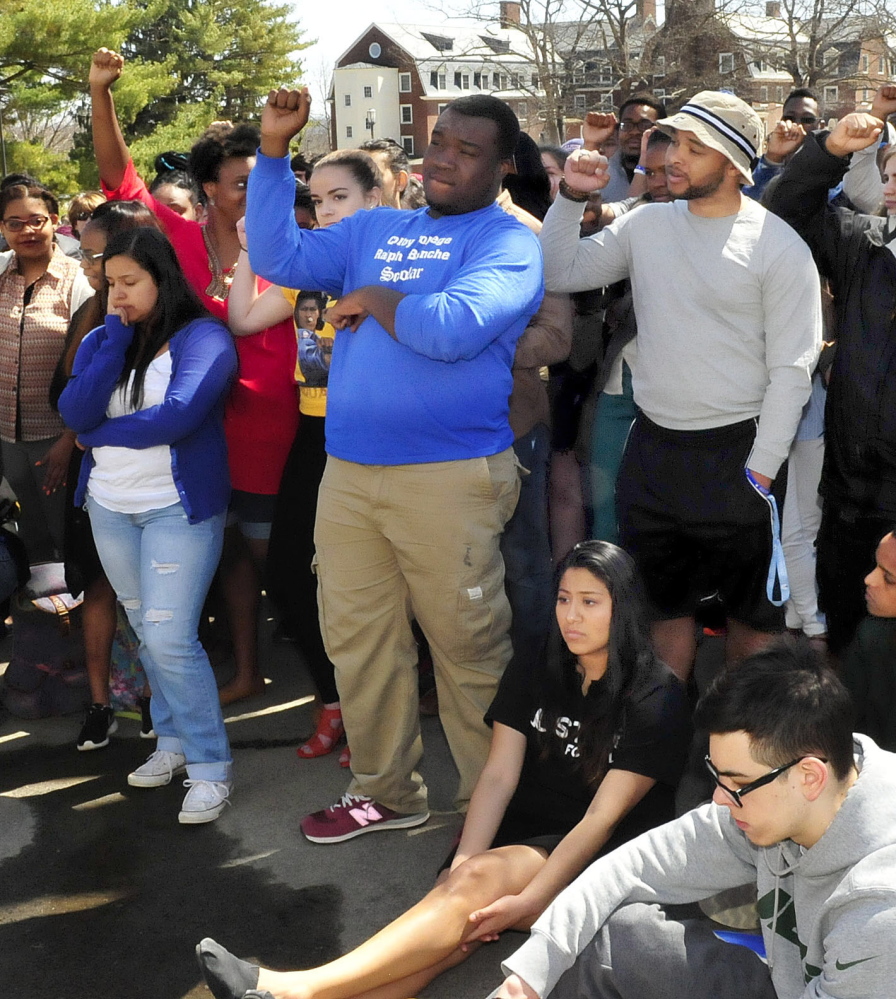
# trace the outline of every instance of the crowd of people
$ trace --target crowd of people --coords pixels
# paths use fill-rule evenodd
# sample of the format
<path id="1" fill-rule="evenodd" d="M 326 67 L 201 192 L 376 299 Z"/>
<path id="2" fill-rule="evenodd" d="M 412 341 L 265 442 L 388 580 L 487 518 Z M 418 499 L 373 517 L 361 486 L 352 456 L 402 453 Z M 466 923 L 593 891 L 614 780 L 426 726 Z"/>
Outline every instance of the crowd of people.
<path id="1" fill-rule="evenodd" d="M 20 501 L 19 531 L 31 561 L 61 560 L 84 594 L 84 638 L 91 697 L 77 749 L 103 749 L 118 727 L 109 696 L 110 657 L 120 604 L 139 642 L 145 734 L 156 748 L 126 779 L 134 787 L 156 788 L 186 774 L 181 824 L 214 822 L 229 803 L 235 776 L 221 707 L 264 692 L 256 628 L 263 589 L 308 669 L 320 700 L 315 732 L 297 749 L 302 759 L 335 752 L 352 777 L 342 798 L 301 821 L 305 839 L 320 845 L 427 822 L 417 673 L 431 659 L 440 720 L 459 776 L 455 805 L 466 817 L 454 850 L 426 898 L 352 952 L 322 967 L 281 973 L 243 961 L 207 938 L 196 953 L 215 999 L 407 999 L 504 929 L 533 930 L 494 997 L 723 995 L 884 997 L 892 976 L 896 870 L 892 864 L 896 734 L 896 155 L 896 86 L 882 86 L 871 105 L 824 128 L 813 93 L 794 90 L 769 134 L 754 109 L 728 92 L 700 91 L 672 115 L 653 94 L 632 94 L 615 113 L 588 113 L 579 139 L 539 149 L 504 101 L 485 95 L 458 98 L 439 115 L 417 177 L 400 145 L 384 138 L 310 162 L 290 150 L 309 118 L 308 90 L 271 91 L 257 127 L 214 122 L 186 155 L 165 152 L 149 186 L 137 173 L 116 117 L 112 88 L 125 69 L 121 55 L 100 48 L 90 68 L 94 145 L 103 190 L 74 198 L 63 228 L 57 199 L 33 177 L 11 175 L 0 191 L 0 430 L 4 475 Z M 664 908 L 754 882 L 769 965 Z M 234 676 L 219 689 L 209 660 L 206 603 L 214 579 L 233 647 Z M 694 657 L 704 632 L 724 633 L 726 668 L 695 707 Z M 676 819 L 676 790 L 690 754 L 705 755 L 707 804 Z"/>

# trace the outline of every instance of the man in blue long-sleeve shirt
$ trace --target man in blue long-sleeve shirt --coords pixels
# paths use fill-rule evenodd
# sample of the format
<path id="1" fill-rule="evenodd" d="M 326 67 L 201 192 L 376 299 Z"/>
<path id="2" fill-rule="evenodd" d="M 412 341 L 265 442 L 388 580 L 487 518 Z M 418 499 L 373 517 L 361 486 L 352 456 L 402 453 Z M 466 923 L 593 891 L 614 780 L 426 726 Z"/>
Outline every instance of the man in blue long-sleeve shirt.
<path id="1" fill-rule="evenodd" d="M 307 121 L 308 101 L 305 91 L 272 91 L 263 114 L 261 151 L 249 185 L 246 224 L 253 270 L 272 281 L 288 287 L 321 288 L 340 300 L 329 316 L 344 332 L 336 338 L 329 377 L 326 439 L 328 462 L 321 488 L 315 533 L 322 633 L 334 666 L 352 758 L 353 782 L 340 802 L 303 820 L 302 830 L 313 842 L 339 842 L 372 830 L 415 826 L 428 819 L 426 789 L 416 768 L 421 755 L 415 669 L 417 655 L 409 619 L 416 617 L 429 641 L 436 671 L 442 721 L 460 776 L 458 805 L 465 805 L 487 754 L 488 732 L 482 720 L 510 654 L 510 610 L 504 592 L 499 537 L 516 503 L 519 485 L 507 410 L 515 345 L 543 296 L 540 252 L 534 236 L 494 204 L 503 178 L 510 169 L 520 126 L 506 104 L 488 96 L 453 102 L 437 121 L 422 169 L 429 208 L 407 213 L 384 208 L 361 212 L 325 229 L 301 232 L 292 219 L 294 180 L 288 166 L 288 142 Z"/>

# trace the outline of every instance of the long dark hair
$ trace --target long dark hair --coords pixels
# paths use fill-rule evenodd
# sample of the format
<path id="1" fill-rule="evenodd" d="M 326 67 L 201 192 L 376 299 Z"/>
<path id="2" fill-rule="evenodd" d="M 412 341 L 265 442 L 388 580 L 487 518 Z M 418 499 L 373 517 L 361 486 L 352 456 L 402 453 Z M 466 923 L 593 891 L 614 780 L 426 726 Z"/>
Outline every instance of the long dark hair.
<path id="1" fill-rule="evenodd" d="M 651 644 L 649 621 L 641 580 L 633 560 L 624 550 L 606 541 L 591 540 L 577 544 L 557 567 L 557 586 L 568 569 L 585 569 L 606 586 L 612 601 L 607 670 L 603 678 L 590 684 L 587 694 L 581 695 L 582 678 L 577 669 L 577 660 L 565 644 L 555 619 L 548 639 L 542 683 L 544 743 L 546 748 L 558 719 L 578 697 L 582 704 L 578 742 L 580 766 L 589 782 L 597 783 L 606 773 L 615 736 L 623 721 L 624 703 L 640 670 L 652 665 L 657 660 Z"/>
<path id="2" fill-rule="evenodd" d="M 103 256 L 104 265 L 110 258 L 126 255 L 151 275 L 158 290 L 157 303 L 147 319 L 135 323 L 135 334 L 125 356 L 125 361 L 118 383 L 120 387 L 126 386 L 132 371 L 135 376 L 130 400 L 137 410 L 142 406 L 143 384 L 147 368 L 160 349 L 177 332 L 194 319 L 212 317 L 185 278 L 172 246 L 167 237 L 157 229 L 141 227 L 114 237 L 108 244 Z"/>

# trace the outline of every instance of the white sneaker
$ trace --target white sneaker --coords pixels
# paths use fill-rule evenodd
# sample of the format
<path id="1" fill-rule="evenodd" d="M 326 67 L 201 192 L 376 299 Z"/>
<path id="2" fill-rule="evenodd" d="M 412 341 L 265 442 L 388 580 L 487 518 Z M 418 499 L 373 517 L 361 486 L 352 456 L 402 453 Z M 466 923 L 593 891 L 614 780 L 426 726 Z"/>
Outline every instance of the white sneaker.
<path id="1" fill-rule="evenodd" d="M 213 781 L 197 779 L 198 780 L 185 780 L 184 785 L 189 788 L 185 797 L 178 817 L 181 824 L 196 824 L 210 822 L 216 819 L 223 811 L 232 788 L 232 781 Z"/>
<path id="2" fill-rule="evenodd" d="M 128 775 L 128 785 L 139 787 L 154 787 L 168 785 L 175 775 L 186 770 L 186 759 L 182 754 L 156 750 L 149 757 L 145 763 Z"/>

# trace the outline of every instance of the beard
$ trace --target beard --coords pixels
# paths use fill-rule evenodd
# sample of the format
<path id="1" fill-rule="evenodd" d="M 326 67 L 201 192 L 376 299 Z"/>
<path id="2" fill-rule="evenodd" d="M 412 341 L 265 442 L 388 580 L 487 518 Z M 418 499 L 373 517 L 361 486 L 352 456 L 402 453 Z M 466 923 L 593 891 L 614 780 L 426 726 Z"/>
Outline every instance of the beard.
<path id="1" fill-rule="evenodd" d="M 697 185 L 689 185 L 683 193 L 675 195 L 676 199 L 687 200 L 695 200 L 708 197 L 716 193 L 723 183 L 726 175 L 727 167 L 722 166 L 716 174 L 707 179 L 703 184 Z"/>

